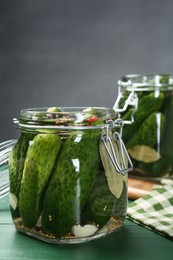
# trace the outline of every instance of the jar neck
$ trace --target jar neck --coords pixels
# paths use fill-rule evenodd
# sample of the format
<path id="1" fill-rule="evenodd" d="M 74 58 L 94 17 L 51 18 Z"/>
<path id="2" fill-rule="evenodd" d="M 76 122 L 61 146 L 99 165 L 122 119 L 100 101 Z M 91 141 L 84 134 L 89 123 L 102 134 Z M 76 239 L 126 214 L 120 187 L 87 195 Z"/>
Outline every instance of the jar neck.
<path id="1" fill-rule="evenodd" d="M 155 74 L 147 75 L 137 74 L 135 75 L 125 75 L 122 79 L 118 81 L 118 84 L 121 89 L 121 90 L 125 90 L 132 91 L 132 90 L 137 91 L 146 91 L 163 90 L 161 91 L 173 90 L 173 75 L 165 74 Z"/>
<path id="2" fill-rule="evenodd" d="M 99 130 L 100 134 L 102 131 L 106 129 L 110 129 L 119 128 L 119 132 L 121 133 L 122 131 L 123 123 L 122 119 L 118 118 L 116 120 L 112 120 L 112 119 L 106 121 L 105 124 L 98 125 L 94 126 L 90 125 L 91 126 L 64 126 L 46 125 L 37 125 L 32 124 L 22 123 L 15 118 L 14 117 L 13 122 L 18 129 L 22 132 L 30 132 L 35 133 L 33 132 L 45 133 L 49 133 L 68 132 L 76 131 L 81 132 L 89 132 L 93 131 L 98 132 Z"/>

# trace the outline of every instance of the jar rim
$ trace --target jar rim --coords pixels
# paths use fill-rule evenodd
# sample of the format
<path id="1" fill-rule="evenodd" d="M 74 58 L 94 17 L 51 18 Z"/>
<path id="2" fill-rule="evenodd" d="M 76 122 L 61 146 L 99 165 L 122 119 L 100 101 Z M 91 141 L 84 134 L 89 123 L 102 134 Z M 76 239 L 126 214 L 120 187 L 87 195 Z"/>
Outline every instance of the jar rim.
<path id="1" fill-rule="evenodd" d="M 173 89 L 173 75 L 171 74 L 128 74 L 124 76 L 123 76 L 121 80 L 118 81 L 118 85 L 121 87 L 122 87 L 138 90 L 146 90 L 155 89 L 156 87 L 161 88 L 164 90 Z"/>
<path id="2" fill-rule="evenodd" d="M 113 120 L 113 121 L 117 118 L 117 114 L 113 108 L 99 107 L 43 107 L 38 108 L 30 108 L 22 109 L 20 113 L 20 117 L 17 123 L 21 128 L 32 128 L 39 129 L 37 128 L 52 129 L 57 129 L 57 128 L 65 130 L 72 129 L 90 129 L 101 128 L 105 125 L 108 120 Z"/>

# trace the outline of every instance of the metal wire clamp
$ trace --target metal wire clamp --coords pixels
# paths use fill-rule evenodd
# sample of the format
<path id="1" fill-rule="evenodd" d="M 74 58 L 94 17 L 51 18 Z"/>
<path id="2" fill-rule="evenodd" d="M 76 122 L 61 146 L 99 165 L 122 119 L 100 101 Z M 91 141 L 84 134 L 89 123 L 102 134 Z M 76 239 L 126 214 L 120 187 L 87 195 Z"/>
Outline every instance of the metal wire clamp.
<path id="1" fill-rule="evenodd" d="M 121 119 L 118 119 L 114 121 L 114 122 L 110 120 L 105 127 L 105 134 L 102 134 L 101 139 L 110 158 L 117 172 L 123 174 L 121 175 L 126 175 L 128 172 L 129 171 L 133 169 L 133 165 L 127 151 L 123 141 L 121 137 L 122 135 L 122 127 L 123 123 Z M 112 133 L 112 139 L 109 134 L 110 129 L 111 129 L 116 126 L 119 126 L 120 128 L 120 133 L 116 132 Z M 118 156 L 116 154 L 113 143 L 115 141 L 117 146 Z"/>
<path id="2" fill-rule="evenodd" d="M 121 108 L 120 109 L 120 104 L 123 99 L 124 99 L 124 95 L 122 91 L 121 90 L 121 86 L 122 82 L 120 81 L 118 81 L 119 88 L 118 89 L 118 96 L 115 103 L 113 107 L 114 110 L 119 113 L 119 117 L 121 117 L 121 113 L 126 111 L 129 105 L 130 107 L 131 105 L 131 114 L 129 120 L 124 120 L 125 125 L 126 124 L 130 124 L 134 122 L 134 113 L 136 112 L 138 105 L 138 97 L 134 89 L 133 85 L 134 84 L 130 82 L 132 81 L 128 81 L 127 84 L 131 87 L 131 91 L 130 93 L 124 102 L 124 106 Z"/>

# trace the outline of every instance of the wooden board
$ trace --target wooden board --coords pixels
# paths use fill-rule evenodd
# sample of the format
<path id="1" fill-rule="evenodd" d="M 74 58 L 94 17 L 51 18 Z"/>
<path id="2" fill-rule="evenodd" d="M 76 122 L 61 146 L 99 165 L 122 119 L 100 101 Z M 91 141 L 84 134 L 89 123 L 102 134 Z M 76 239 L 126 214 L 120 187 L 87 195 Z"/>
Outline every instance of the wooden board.
<path id="1" fill-rule="evenodd" d="M 153 190 L 153 186 L 157 184 L 159 184 L 159 182 L 157 181 L 148 181 L 131 178 L 129 178 L 128 181 L 128 198 L 131 199 L 137 199 L 147 194 Z"/>

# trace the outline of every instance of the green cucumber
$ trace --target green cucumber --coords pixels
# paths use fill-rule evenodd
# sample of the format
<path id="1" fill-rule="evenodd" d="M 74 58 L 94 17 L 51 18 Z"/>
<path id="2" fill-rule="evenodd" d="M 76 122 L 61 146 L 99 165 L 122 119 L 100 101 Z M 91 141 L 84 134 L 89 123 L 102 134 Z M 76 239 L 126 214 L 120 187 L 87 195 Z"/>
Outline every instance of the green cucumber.
<path id="1" fill-rule="evenodd" d="M 136 132 L 132 137 L 126 144 L 126 148 L 128 149 L 133 147 L 136 145 L 145 145 L 150 147 L 154 147 L 156 145 L 158 137 L 158 133 L 159 131 L 159 135 L 162 136 L 165 124 L 165 117 L 162 113 L 158 113 L 154 112 L 155 113 L 150 114 L 143 122 Z"/>
<path id="2" fill-rule="evenodd" d="M 24 226 L 31 228 L 35 226 L 40 215 L 41 211 L 42 199 L 49 180 L 51 174 L 55 163 L 56 158 L 60 149 L 61 144 L 61 140 L 58 134 L 38 134 L 29 145 L 24 165 L 23 175 L 22 179 L 20 192 L 19 197 L 19 209 L 22 219 Z"/>
<path id="3" fill-rule="evenodd" d="M 64 143 L 59 155 L 47 190 L 45 196 L 43 204 L 42 221 L 42 227 L 44 232 L 53 234 L 58 237 L 64 236 L 71 231 L 71 227 L 80 221 L 81 212 L 90 194 L 94 184 L 95 178 L 98 172 L 99 159 L 98 144 L 100 136 L 100 131 L 90 130 L 83 133 L 78 132 L 76 133 L 72 133 L 70 137 Z"/>
<path id="4" fill-rule="evenodd" d="M 166 97 L 163 108 L 163 112 L 165 116 L 165 126 L 163 135 L 160 142 L 160 155 L 161 155 L 159 160 L 153 163 L 145 163 L 141 162 L 138 166 L 140 169 L 140 174 L 144 176 L 151 176 L 149 177 L 156 176 L 161 176 L 171 171 L 172 164 L 173 160 L 173 154 L 172 150 L 173 146 L 173 122 L 172 118 L 173 112 L 173 95 L 169 95 L 171 96 Z M 135 164 L 134 167 L 135 169 Z"/>
<path id="5" fill-rule="evenodd" d="M 100 141 L 99 150 L 101 158 L 102 165 L 102 171 L 100 167 L 100 174 L 101 175 L 97 176 L 94 188 L 85 207 L 83 214 L 83 223 L 85 224 L 94 222 L 97 226 L 102 227 L 106 224 L 111 217 L 112 216 L 120 217 L 124 216 L 124 209 L 126 208 L 127 192 L 127 187 L 124 187 L 124 185 L 127 186 L 127 175 L 123 176 L 122 174 L 117 172 L 102 141 Z M 119 148 L 117 143 L 111 131 L 109 131 L 109 136 L 111 140 L 113 148 L 118 160 L 120 165 L 122 164 L 122 159 L 119 155 Z M 112 154 L 112 151 L 109 142 L 107 142 L 107 147 Z M 120 208 L 116 207 L 120 204 Z M 125 162 L 128 159 L 125 157 Z M 126 197 L 123 196 L 126 195 Z M 126 189 L 126 194 L 125 192 Z"/>
<path id="6" fill-rule="evenodd" d="M 34 138 L 35 134 L 29 133 L 21 133 L 21 135 L 16 144 L 12 150 L 9 157 L 9 171 L 10 191 L 10 199 L 12 195 L 13 199 L 14 197 L 15 204 L 12 209 L 10 206 L 11 212 L 14 217 L 19 216 L 18 207 L 19 194 L 20 190 L 21 182 L 23 173 L 24 163 L 27 151 L 29 144 L 30 141 Z"/>
<path id="7" fill-rule="evenodd" d="M 96 181 L 93 190 L 89 199 L 86 205 L 82 214 L 82 221 L 84 225 L 90 223 L 95 223 L 99 228 L 104 226 L 110 218 L 113 212 L 116 199 L 116 198 L 110 191 L 108 185 L 106 176 L 102 175 L 104 176 L 99 175 L 96 179 Z"/>
<path id="8" fill-rule="evenodd" d="M 156 98 L 154 93 L 150 93 L 150 94 L 144 96 L 139 99 L 138 107 L 136 112 L 134 114 L 134 122 L 129 125 L 125 125 L 123 129 L 123 139 L 125 143 L 130 140 L 130 139 L 136 132 L 139 127 L 142 123 L 150 114 L 154 112 L 158 112 L 162 105 L 165 97 L 166 96 L 162 93 L 157 97 Z M 131 114 L 131 110 L 128 110 L 124 116 L 121 118 L 124 120 L 129 120 Z"/>
<path id="9" fill-rule="evenodd" d="M 100 228 L 104 227 L 112 217 L 118 218 L 120 219 L 125 218 L 126 211 L 127 207 L 127 185 L 124 180 L 123 183 L 123 187 L 122 192 L 119 198 L 117 198 L 110 192 L 107 181 L 106 177 L 102 175 L 98 176 L 93 190 L 89 199 L 84 209 L 82 216 L 83 224 L 85 225 L 89 223 L 93 223 Z"/>

